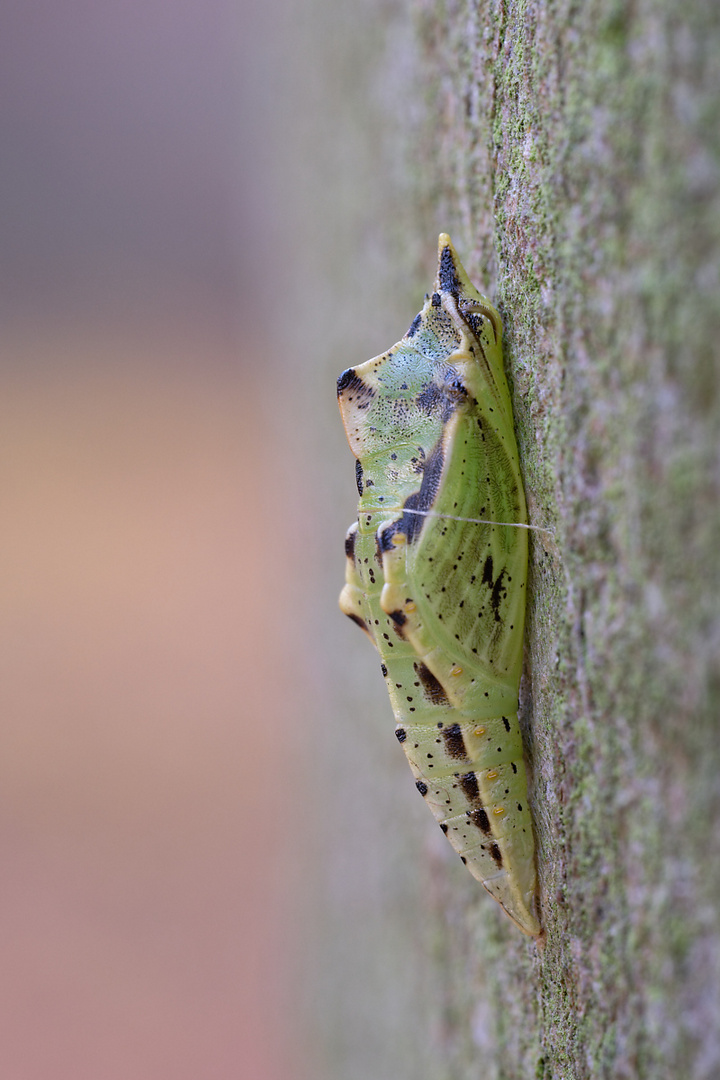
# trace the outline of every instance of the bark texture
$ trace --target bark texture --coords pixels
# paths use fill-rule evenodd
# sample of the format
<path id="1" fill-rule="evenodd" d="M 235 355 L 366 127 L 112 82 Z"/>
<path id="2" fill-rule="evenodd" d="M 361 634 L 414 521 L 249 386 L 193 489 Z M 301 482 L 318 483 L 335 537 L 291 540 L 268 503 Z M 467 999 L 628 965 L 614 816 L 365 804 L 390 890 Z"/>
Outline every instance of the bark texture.
<path id="1" fill-rule="evenodd" d="M 344 884 L 323 910 L 327 970 L 318 984 L 319 1040 L 333 1032 L 330 1075 L 523 1080 L 708 1080 L 720 1074 L 720 738 L 719 467 L 720 393 L 720 6 L 700 0 L 502 2 L 498 0 L 413 0 L 408 7 L 365 6 L 354 30 L 343 23 L 334 39 L 339 108 L 347 123 L 353 102 L 374 113 L 347 187 L 364 251 L 377 252 L 376 298 L 394 289 L 394 306 L 376 302 L 383 340 L 359 327 L 356 354 L 339 335 L 327 359 L 328 375 L 379 351 L 401 336 L 431 279 L 436 232 L 448 229 L 470 274 L 501 308 L 531 520 L 550 532 L 534 537 L 523 706 L 531 764 L 545 943 L 526 942 L 439 848 L 420 812 L 402 809 L 412 784 L 401 761 L 383 764 L 391 724 L 374 661 L 348 677 L 333 706 L 346 716 L 382 713 L 353 744 L 353 767 L 375 777 L 374 800 L 364 827 L 361 793 L 343 775 L 339 734 L 334 768 L 346 779 L 331 850 L 354 836 L 354 860 L 325 862 L 330 880 Z M 355 665 L 351 630 L 341 644 L 326 637 L 327 656 L 347 674 Z M 374 44 L 360 76 L 342 58 L 362 56 L 364 19 L 373 19 Z M 360 978 L 339 994 L 337 947 L 342 938 L 345 968 Z M 383 854 L 369 886 L 362 845 Z M 357 211 L 358 190 L 372 193 L 372 211 Z M 355 933 L 368 951 L 360 961 L 349 941 Z M 342 462 L 342 484 L 352 488 L 350 458 Z M 399 796 L 379 794 L 403 775 Z"/>
<path id="2" fill-rule="evenodd" d="M 428 68 L 435 74 L 428 112 L 444 119 L 425 131 L 425 158 L 442 164 L 436 176 L 439 202 L 459 217 L 503 308 L 521 448 L 534 522 L 552 529 L 553 543 L 536 542 L 528 643 L 526 708 L 535 774 L 535 801 L 546 945 L 515 964 L 478 958 L 477 969 L 447 988 L 457 1018 L 451 1074 L 464 1077 L 709 1077 L 719 1072 L 720 948 L 718 850 L 719 575 L 718 456 L 720 353 L 720 8 L 703 2 L 603 3 L 422 4 L 417 12 Z M 464 1031 L 481 1001 L 488 1055 L 480 1067 Z"/>

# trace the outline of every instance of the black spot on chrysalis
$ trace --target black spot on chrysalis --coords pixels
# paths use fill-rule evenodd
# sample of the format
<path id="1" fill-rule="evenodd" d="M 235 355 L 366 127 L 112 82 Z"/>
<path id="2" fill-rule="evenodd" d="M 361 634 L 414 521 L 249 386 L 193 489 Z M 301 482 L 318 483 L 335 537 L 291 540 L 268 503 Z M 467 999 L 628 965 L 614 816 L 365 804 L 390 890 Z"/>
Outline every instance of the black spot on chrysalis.
<path id="1" fill-rule="evenodd" d="M 449 706 L 450 702 L 443 686 L 428 668 L 422 663 L 415 663 L 413 666 L 419 678 L 425 698 L 435 705 L 442 706 Z"/>
<path id="2" fill-rule="evenodd" d="M 480 797 L 476 774 L 473 772 L 469 772 L 459 777 L 459 783 L 469 803 L 480 803 Z"/>
<path id="3" fill-rule="evenodd" d="M 445 746 L 446 751 L 450 757 L 457 759 L 467 760 L 468 757 L 462 731 L 458 723 L 454 723 L 443 729 L 442 736 Z"/>
<path id="4" fill-rule="evenodd" d="M 365 383 L 357 374 L 354 368 L 350 368 L 343 372 L 337 380 L 337 391 L 338 397 L 344 397 L 348 403 L 353 403 L 359 408 L 363 409 L 367 407 L 376 395 L 376 391 Z"/>
<path id="5" fill-rule="evenodd" d="M 357 489 L 360 496 L 362 496 L 363 492 L 363 469 L 360 461 L 356 459 L 355 466 L 355 472 Z"/>
<path id="6" fill-rule="evenodd" d="M 486 835 L 490 835 L 491 829 L 490 824 L 485 809 L 479 808 L 468 812 L 468 816 L 474 825 Z"/>
<path id="7" fill-rule="evenodd" d="M 409 328 L 406 335 L 406 338 L 412 338 L 420 327 L 422 320 L 422 316 L 420 312 L 414 319 Z"/>
<path id="8" fill-rule="evenodd" d="M 490 846 L 490 853 L 498 867 L 502 867 L 503 863 L 502 855 L 499 846 L 493 842 Z"/>
<path id="9" fill-rule="evenodd" d="M 446 246 L 442 250 L 440 254 L 438 277 L 441 288 L 452 295 L 457 298 L 459 294 L 459 283 L 454 262 L 452 256 L 450 248 Z"/>

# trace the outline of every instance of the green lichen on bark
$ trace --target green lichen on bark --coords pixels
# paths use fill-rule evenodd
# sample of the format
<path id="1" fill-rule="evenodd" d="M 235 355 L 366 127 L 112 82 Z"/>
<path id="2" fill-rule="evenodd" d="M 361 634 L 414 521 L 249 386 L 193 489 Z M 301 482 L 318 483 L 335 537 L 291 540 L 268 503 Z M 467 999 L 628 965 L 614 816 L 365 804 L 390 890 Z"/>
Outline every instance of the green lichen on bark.
<path id="1" fill-rule="evenodd" d="M 457 1077 L 704 1077 L 720 1070 L 720 1046 L 709 1003 L 720 995 L 720 926 L 718 922 L 718 600 L 718 395 L 720 220 L 720 12 L 700 0 L 683 3 L 428 3 L 415 4 L 429 82 L 427 123 L 421 143 L 438 219 L 475 258 L 476 275 L 503 309 L 520 442 L 533 520 L 553 530 L 554 544 L 535 543 L 526 691 L 535 769 L 535 801 L 548 944 L 540 954 L 509 939 L 501 963 L 483 938 L 473 975 L 466 929 L 476 917 L 472 901 L 446 940 L 463 958 L 460 982 L 445 981 L 459 1022 L 471 1032 L 473 1015 L 486 1018 L 481 1034 L 449 1040 Z M 524 1034 L 510 1033 L 504 1018 L 509 1009 Z M 513 962 L 517 948 L 528 949 L 524 967 Z"/>

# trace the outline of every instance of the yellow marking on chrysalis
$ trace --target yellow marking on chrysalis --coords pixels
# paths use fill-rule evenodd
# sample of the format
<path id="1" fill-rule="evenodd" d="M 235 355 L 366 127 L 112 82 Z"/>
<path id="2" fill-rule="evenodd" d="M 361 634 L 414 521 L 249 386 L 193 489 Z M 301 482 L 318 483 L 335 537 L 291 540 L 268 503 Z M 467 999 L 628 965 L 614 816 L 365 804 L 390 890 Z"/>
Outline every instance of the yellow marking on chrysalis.
<path id="1" fill-rule="evenodd" d="M 475 729 L 473 734 L 477 737 L 481 737 L 486 734 L 486 729 L 484 726 L 480 726 Z"/>
<path id="2" fill-rule="evenodd" d="M 408 612 L 414 612 L 416 609 L 417 605 L 412 600 L 405 605 L 405 610 Z"/>
<path id="3" fill-rule="evenodd" d="M 454 665 L 450 672 L 451 676 L 456 677 L 462 675 L 463 671 L 462 667 L 458 665 Z"/>
<path id="4" fill-rule="evenodd" d="M 407 541 L 407 535 L 402 533 L 398 532 L 392 535 L 391 541 L 394 546 L 398 547 L 404 545 Z"/>
<path id="5" fill-rule="evenodd" d="M 490 769 L 486 774 L 487 780 L 493 780 L 497 778 L 498 772 L 494 769 Z"/>
<path id="6" fill-rule="evenodd" d="M 504 815 L 506 811 L 504 807 L 497 807 L 493 809 L 493 814 L 498 817 Z"/>

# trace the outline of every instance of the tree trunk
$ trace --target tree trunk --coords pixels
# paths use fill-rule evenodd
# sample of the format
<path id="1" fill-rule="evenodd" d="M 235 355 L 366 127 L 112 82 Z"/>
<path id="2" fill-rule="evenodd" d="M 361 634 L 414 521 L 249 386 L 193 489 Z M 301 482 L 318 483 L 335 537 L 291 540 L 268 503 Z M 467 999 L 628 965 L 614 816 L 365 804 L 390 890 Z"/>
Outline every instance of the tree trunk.
<path id="1" fill-rule="evenodd" d="M 321 327 L 323 365 L 304 392 L 310 410 L 339 371 L 385 349 L 403 334 L 431 283 L 437 232 L 449 230 L 471 277 L 500 307 L 531 521 L 545 530 L 533 539 L 522 705 L 532 780 L 544 942 L 525 940 L 443 848 L 392 737 L 390 710 L 370 647 L 333 612 L 342 569 L 343 528 L 352 518 L 352 463 L 335 416 L 324 415 L 311 444 L 325 497 L 317 502 L 318 524 L 338 549 L 332 583 L 318 558 L 321 635 L 331 689 L 316 778 L 324 793 L 316 947 L 312 1022 L 329 1077 L 404 1077 L 700 1080 L 720 1075 L 719 795 L 720 643 L 718 473 L 720 298 L 720 6 L 703 0 L 536 2 L 412 1 L 410 14 L 378 1 L 352 11 L 335 8 L 303 32 L 298 49 L 327 67 L 307 104 L 310 125 L 293 144 L 301 157 L 311 141 L 323 168 L 299 180 L 307 211 L 308 272 L 331 297 L 305 302 L 301 325 Z"/>

